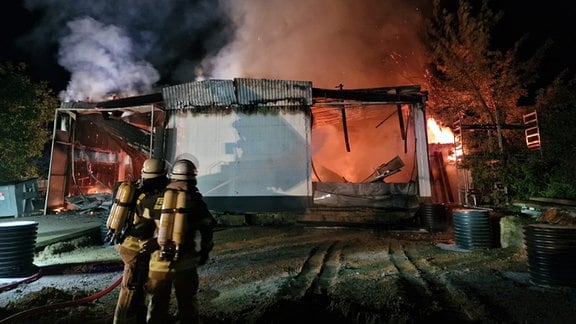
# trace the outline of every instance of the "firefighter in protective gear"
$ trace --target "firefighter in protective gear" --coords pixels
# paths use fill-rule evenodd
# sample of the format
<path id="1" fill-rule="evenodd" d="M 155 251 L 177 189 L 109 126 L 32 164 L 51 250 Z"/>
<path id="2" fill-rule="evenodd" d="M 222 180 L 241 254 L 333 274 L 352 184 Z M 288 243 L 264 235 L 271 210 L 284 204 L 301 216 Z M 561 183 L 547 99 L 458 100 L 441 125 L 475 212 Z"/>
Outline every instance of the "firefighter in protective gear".
<path id="1" fill-rule="evenodd" d="M 157 248 L 155 236 L 156 228 L 155 219 L 160 217 L 161 205 L 156 205 L 158 197 L 162 196 L 163 190 L 168 183 L 167 170 L 165 161 L 160 159 L 146 159 L 141 170 L 141 182 L 136 191 L 135 197 L 136 201 L 130 222 L 124 239 L 115 246 L 124 264 L 123 277 L 114 316 L 114 323 L 146 323 L 146 299 L 145 286 L 148 276 L 148 268 L 151 253 Z"/>
<path id="2" fill-rule="evenodd" d="M 171 318 L 169 313 L 172 288 L 174 288 L 178 309 L 177 320 L 181 323 L 199 323 L 197 295 L 199 284 L 197 267 L 205 264 L 213 247 L 213 232 L 216 221 L 209 210 L 197 188 L 196 176 L 197 172 L 196 167 L 190 160 L 179 160 L 174 163 L 170 177 L 170 182 L 167 186 L 163 198 L 163 208 L 160 219 L 157 223 L 158 229 L 158 235 L 157 239 L 160 249 L 154 252 L 151 258 L 147 286 L 147 291 L 150 295 L 148 309 L 148 323 L 166 323 Z"/>

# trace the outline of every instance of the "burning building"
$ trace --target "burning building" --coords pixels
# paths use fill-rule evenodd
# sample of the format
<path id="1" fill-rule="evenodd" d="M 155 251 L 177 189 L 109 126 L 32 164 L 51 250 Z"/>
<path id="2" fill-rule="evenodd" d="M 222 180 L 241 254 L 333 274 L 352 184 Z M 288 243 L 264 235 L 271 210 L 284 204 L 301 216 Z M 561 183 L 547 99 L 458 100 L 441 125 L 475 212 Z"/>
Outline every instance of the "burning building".
<path id="1" fill-rule="evenodd" d="M 342 87 L 331 89 L 314 88 L 310 81 L 237 78 L 233 80 L 205 80 L 164 87 L 159 93 L 97 102 L 63 102 L 56 113 L 51 161 L 45 211 L 69 208 L 67 197 L 97 193 L 112 193 L 117 182 L 138 180 L 142 162 L 149 157 L 165 158 L 170 164 L 182 157 L 191 159 L 199 168 L 198 185 L 212 211 L 224 213 L 249 213 L 305 211 L 319 206 L 376 208 L 386 211 L 399 211 L 407 217 L 413 216 L 422 201 L 431 201 L 433 194 L 427 140 L 425 107 L 427 96 L 418 86 L 405 86 L 347 90 Z"/>

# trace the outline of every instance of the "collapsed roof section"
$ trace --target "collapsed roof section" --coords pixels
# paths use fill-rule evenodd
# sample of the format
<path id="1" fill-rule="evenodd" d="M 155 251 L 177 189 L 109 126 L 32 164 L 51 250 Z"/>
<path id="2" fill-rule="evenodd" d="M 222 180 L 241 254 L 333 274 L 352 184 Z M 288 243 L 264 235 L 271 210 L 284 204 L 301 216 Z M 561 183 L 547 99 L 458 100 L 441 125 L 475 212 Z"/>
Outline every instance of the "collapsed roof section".
<path id="1" fill-rule="evenodd" d="M 366 105 L 373 103 L 380 104 L 424 104 L 427 99 L 427 93 L 421 91 L 420 86 L 412 85 L 406 86 L 386 87 L 359 89 L 348 90 L 343 88 L 339 90 L 329 89 L 313 88 L 313 95 L 315 104 L 326 103 L 335 103 L 344 104 L 349 101 L 361 102 Z M 341 102 L 334 102 L 338 100 Z"/>
<path id="2" fill-rule="evenodd" d="M 163 100 L 161 94 L 154 94 L 144 96 L 125 98 L 96 103 L 94 102 L 63 102 L 59 110 L 60 112 L 69 114 L 74 120 L 79 116 L 91 120 L 98 129 L 108 134 L 121 146 L 128 150 L 135 150 L 147 155 L 152 155 L 151 140 L 151 134 L 155 126 L 161 125 L 163 118 L 163 111 L 162 106 Z M 96 132 L 96 128 L 91 130 Z"/>

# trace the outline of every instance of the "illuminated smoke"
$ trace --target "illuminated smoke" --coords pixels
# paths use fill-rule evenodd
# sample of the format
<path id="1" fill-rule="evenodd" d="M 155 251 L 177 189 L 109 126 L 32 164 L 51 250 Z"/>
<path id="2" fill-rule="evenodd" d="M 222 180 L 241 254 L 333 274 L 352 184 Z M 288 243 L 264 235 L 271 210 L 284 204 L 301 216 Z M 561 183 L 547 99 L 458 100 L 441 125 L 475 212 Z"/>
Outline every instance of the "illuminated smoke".
<path id="1" fill-rule="evenodd" d="M 159 79 L 159 74 L 150 63 L 143 61 L 135 61 L 134 56 L 132 42 L 123 29 L 113 25 L 105 25 L 89 17 L 75 20 L 68 23 L 70 34 L 62 38 L 60 42 L 59 58 L 58 62 L 72 73 L 67 89 L 61 92 L 61 101 L 73 101 L 89 99 L 99 101 L 103 100 L 105 95 L 112 94 L 123 96 L 131 96 L 143 93 L 148 93 Z"/>
<path id="2" fill-rule="evenodd" d="M 214 56 L 208 56 L 197 70 L 199 77 L 216 78 L 250 77 L 301 80 L 312 80 L 315 87 L 333 88 L 342 83 L 347 89 L 369 87 L 421 84 L 423 80 L 423 52 L 417 34 L 422 22 L 422 5 L 426 1 L 414 0 L 337 0 L 296 1 L 276 0 L 263 0 L 241 1 L 227 0 L 226 3 L 236 37 Z"/>

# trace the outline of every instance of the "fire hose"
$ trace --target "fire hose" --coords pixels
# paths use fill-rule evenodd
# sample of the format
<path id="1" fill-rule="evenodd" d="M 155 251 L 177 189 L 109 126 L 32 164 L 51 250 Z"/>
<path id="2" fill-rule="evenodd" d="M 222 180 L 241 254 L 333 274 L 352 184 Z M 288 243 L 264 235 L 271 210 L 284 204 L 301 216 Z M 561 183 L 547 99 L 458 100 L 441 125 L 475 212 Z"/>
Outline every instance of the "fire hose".
<path id="1" fill-rule="evenodd" d="M 103 290 L 90 296 L 81 299 L 64 302 L 60 303 L 45 305 L 30 309 L 14 314 L 3 319 L 0 319 L 0 323 L 8 323 L 13 320 L 17 318 L 28 316 L 40 313 L 44 311 L 76 306 L 88 303 L 96 300 L 111 292 L 115 288 L 122 282 L 122 274 L 116 281 L 109 286 Z M 23 281 L 18 282 L 22 283 Z M 1 287 L 4 288 L 4 286 Z"/>
<path id="2" fill-rule="evenodd" d="M 21 280 L 13 282 L 0 286 L 0 293 L 14 288 L 23 283 L 29 283 L 34 281 L 38 279 L 42 276 L 42 271 L 38 270 L 36 273 Z"/>

